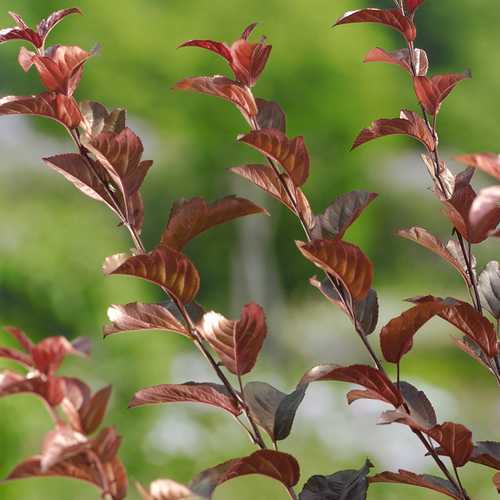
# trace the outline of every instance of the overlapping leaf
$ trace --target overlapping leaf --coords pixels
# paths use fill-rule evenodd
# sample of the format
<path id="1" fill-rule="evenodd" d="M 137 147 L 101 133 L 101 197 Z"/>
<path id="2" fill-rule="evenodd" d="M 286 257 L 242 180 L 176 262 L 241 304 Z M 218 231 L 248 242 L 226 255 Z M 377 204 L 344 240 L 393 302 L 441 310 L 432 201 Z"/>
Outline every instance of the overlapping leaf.
<path id="1" fill-rule="evenodd" d="M 205 314 L 202 319 L 199 327 L 201 334 L 218 354 L 224 366 L 234 374 L 242 375 L 251 371 L 255 364 L 267 333 L 267 329 L 264 311 L 256 304 L 252 303 L 244 306 L 239 320 L 231 320 L 213 311 Z"/>
<path id="2" fill-rule="evenodd" d="M 89 140 L 97 136 L 102 133 L 110 133 L 117 134 L 123 131 L 126 126 L 126 111 L 122 108 L 115 109 L 110 112 L 105 106 L 98 102 L 90 101 L 82 101 L 80 105 L 83 120 L 81 125 L 85 133 L 89 136 Z"/>
<path id="3" fill-rule="evenodd" d="M 177 83 L 173 88 L 177 90 L 187 90 L 218 97 L 228 101 L 235 105 L 242 113 L 246 117 L 255 117 L 258 112 L 258 108 L 252 93 L 247 86 L 238 82 L 219 75 L 210 77 L 208 76 L 187 78 Z"/>
<path id="4" fill-rule="evenodd" d="M 500 155 L 493 153 L 478 153 L 476 154 L 464 155 L 456 157 L 455 159 L 460 162 L 468 166 L 476 168 L 481 170 L 494 177 L 500 181 Z"/>
<path id="5" fill-rule="evenodd" d="M 223 409 L 235 416 L 241 415 L 242 410 L 237 400 L 233 398 L 224 386 L 210 383 L 199 383 L 190 382 L 183 384 L 164 384 L 142 389 L 136 393 L 129 404 L 129 409 L 146 405 L 183 402 L 191 402 L 207 404 Z"/>
<path id="6" fill-rule="evenodd" d="M 406 48 L 395 51 L 389 52 L 381 48 L 376 48 L 369 51 L 365 57 L 364 62 L 382 62 L 390 64 L 398 65 L 410 73 L 411 76 L 425 76 L 429 68 L 429 64 L 427 54 L 423 49 L 415 49 L 410 52 L 410 50 Z"/>
<path id="7" fill-rule="evenodd" d="M 490 261 L 479 276 L 478 283 L 478 289 L 482 305 L 498 320 L 500 319 L 500 269 L 498 261 Z"/>
<path id="8" fill-rule="evenodd" d="M 17 374 L 10 372 L 0 374 L 0 397 L 24 393 L 27 394 L 33 394 L 39 397 L 43 400 L 50 406 L 55 407 L 61 403 L 65 395 L 65 391 L 64 380 L 60 378 L 51 376 L 47 377 L 39 377 L 23 378 Z"/>
<path id="9" fill-rule="evenodd" d="M 103 273 L 110 275 L 131 275 L 152 282 L 166 289 L 185 305 L 192 302 L 198 292 L 200 284 L 200 277 L 194 265 L 187 257 L 176 250 L 161 246 L 148 253 L 129 257 L 123 254 L 115 255 L 107 258 L 103 266 Z"/>
<path id="10" fill-rule="evenodd" d="M 289 175 L 295 186 L 299 187 L 307 180 L 309 173 L 310 162 L 308 150 L 304 142 L 304 138 L 300 136 L 290 139 L 282 132 L 276 129 L 265 129 L 253 131 L 243 136 L 239 137 L 239 141 L 249 145 L 269 158 L 279 163 Z"/>
<path id="11" fill-rule="evenodd" d="M 261 213 L 267 214 L 266 210 L 258 206 L 246 199 L 234 196 L 229 196 L 209 204 L 202 198 L 193 198 L 176 202 L 172 208 L 168 222 L 161 239 L 161 244 L 176 249 L 180 251 L 193 238 L 212 227 L 219 225 L 244 216 Z"/>
<path id="12" fill-rule="evenodd" d="M 31 96 L 10 96 L 0 99 L 0 115 L 29 115 L 46 117 L 54 120 L 60 123 L 64 126 L 70 129 L 74 129 L 78 127 L 82 119 L 81 113 L 74 99 L 63 94 L 51 93 L 42 93 L 42 94 Z"/>
<path id="13" fill-rule="evenodd" d="M 483 442 L 478 442 L 474 445 L 472 454 L 471 461 L 493 468 L 500 471 L 500 443 L 496 442 L 488 441 L 481 441 Z"/>
<path id="14" fill-rule="evenodd" d="M 331 274 L 341 281 L 354 300 L 361 300 L 365 298 L 371 288 L 373 277 L 373 268 L 372 264 L 359 248 L 354 245 L 345 242 L 332 240 L 315 240 L 310 243 L 297 242 L 298 248 L 305 257 L 326 272 Z"/>
<path id="15" fill-rule="evenodd" d="M 450 481 L 434 476 L 426 474 L 419 475 L 412 472 L 401 469 L 397 473 L 393 472 L 384 472 L 368 478 L 370 483 L 387 483 L 404 484 L 429 489 L 441 493 L 454 499 L 459 500 L 463 497 L 461 494 Z"/>
<path id="16" fill-rule="evenodd" d="M 500 185 L 483 188 L 473 201 L 470 208 L 469 219 L 472 235 L 472 242 L 479 242 L 484 240 L 490 235 L 495 234 L 500 221 Z"/>
<path id="17" fill-rule="evenodd" d="M 257 98 L 256 102 L 258 110 L 257 114 L 254 119 L 254 123 L 250 123 L 251 126 L 257 125 L 257 129 L 277 129 L 286 134 L 286 117 L 282 108 L 275 102 L 266 100 L 261 98 Z"/>
<path id="18" fill-rule="evenodd" d="M 414 41 L 416 37 L 416 29 L 411 19 L 405 16 L 397 9 L 392 9 L 388 10 L 384 9 L 368 8 L 353 11 L 349 11 L 342 16 L 335 22 L 334 26 L 345 24 L 360 23 L 377 23 L 385 25 L 401 33 L 408 42 Z"/>
<path id="19" fill-rule="evenodd" d="M 435 426 L 426 433 L 440 445 L 439 453 L 449 457 L 455 467 L 461 467 L 467 463 L 471 457 L 473 451 L 472 432 L 463 425 L 450 422 L 445 422 L 444 424 Z"/>
<path id="20" fill-rule="evenodd" d="M 356 139 L 352 147 L 354 149 L 374 139 L 391 135 L 405 135 L 413 138 L 421 142 L 426 147 L 428 151 L 433 151 L 436 145 L 436 141 L 433 135 L 422 118 L 414 112 L 406 110 L 402 110 L 399 118 L 389 119 L 380 119 L 373 122 L 369 128 L 363 129 Z"/>
<path id="21" fill-rule="evenodd" d="M 430 78 L 426 76 L 416 76 L 414 79 L 414 86 L 417 97 L 424 108 L 430 115 L 436 115 L 439 111 L 442 103 L 460 81 L 471 77 L 470 71 L 462 73 L 457 73 L 442 75 L 437 75 Z"/>

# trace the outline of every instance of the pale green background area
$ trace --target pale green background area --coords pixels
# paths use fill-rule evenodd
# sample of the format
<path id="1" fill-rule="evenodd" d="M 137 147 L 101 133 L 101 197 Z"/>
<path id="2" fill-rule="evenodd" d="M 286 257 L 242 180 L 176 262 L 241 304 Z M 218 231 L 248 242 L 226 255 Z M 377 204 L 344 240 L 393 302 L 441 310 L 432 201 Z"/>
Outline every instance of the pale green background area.
<path id="1" fill-rule="evenodd" d="M 304 188 L 318 212 L 339 193 L 361 188 L 382 193 L 347 236 L 362 247 L 374 262 L 382 310 L 381 325 L 406 307 L 401 298 L 428 293 L 465 297 L 461 282 L 445 264 L 393 234 L 397 228 L 422 224 L 446 239 L 450 229 L 430 193 L 418 145 L 403 139 L 385 139 L 349 154 L 350 145 L 358 132 L 376 118 L 397 116 L 401 107 L 416 108 L 409 78 L 398 68 L 360 62 L 371 47 L 400 48 L 398 35 L 374 25 L 328 28 L 342 12 L 370 4 L 361 0 L 153 1 L 79 1 L 86 16 L 68 18 L 54 32 L 51 41 L 90 48 L 96 42 L 103 44 L 102 54 L 88 63 L 78 97 L 98 100 L 110 106 L 128 106 L 132 125 L 144 139 L 147 157 L 156 161 L 142 189 L 146 202 L 145 242 L 151 248 L 158 239 L 173 199 L 201 195 L 211 199 L 237 192 L 264 203 L 257 190 L 235 180 L 224 169 L 259 158 L 234 140 L 247 126 L 231 105 L 212 98 L 168 90 L 177 80 L 189 76 L 228 72 L 223 61 L 198 49 L 175 50 L 177 45 L 188 38 L 235 39 L 248 23 L 261 22 L 256 34 L 266 33 L 274 48 L 267 68 L 255 90 L 258 96 L 278 100 L 286 111 L 290 135 L 303 134 L 313 157 L 311 178 Z M 37 340 L 47 335 L 91 336 L 94 347 L 93 359 L 66 361 L 62 373 L 82 375 L 95 389 L 110 382 L 115 388 L 106 424 L 114 424 L 125 437 L 121 453 L 133 483 L 166 476 L 185 482 L 202 469 L 253 450 L 229 416 L 192 406 L 172 406 L 125 410 L 135 389 L 164 382 L 202 381 L 212 377 L 187 341 L 170 334 L 130 334 L 102 341 L 100 331 L 108 304 L 161 299 L 155 287 L 126 278 L 103 278 L 99 267 L 107 255 L 128 250 L 130 242 L 103 207 L 81 196 L 60 177 L 42 167 L 37 158 L 71 150 L 71 144 L 56 127 L 44 120 L 1 118 L 0 211 L 0 323 L 21 325 Z M 191 244 L 187 251 L 202 273 L 201 303 L 233 316 L 244 303 L 254 299 L 267 307 L 271 333 L 254 374 L 247 380 L 265 380 L 289 392 L 306 369 L 321 362 L 355 363 L 367 360 L 344 317 L 326 304 L 306 282 L 315 270 L 299 256 L 292 240 L 302 237 L 295 220 L 273 201 L 269 202 L 272 218 L 254 218 L 253 226 L 271 258 L 258 264 L 260 273 L 277 275 L 279 299 L 257 287 L 257 294 L 249 294 L 248 274 L 232 257 L 241 253 L 249 227 L 236 224 L 214 230 Z M 434 72 L 472 70 L 474 76 L 450 97 L 440 117 L 441 143 L 445 156 L 476 150 L 499 150 L 498 119 L 500 16 L 495 0 L 428 0 L 418 15 L 419 47 L 429 49 Z M 346 386 L 323 383 L 311 389 L 298 415 L 291 437 L 279 448 L 298 456 L 304 482 L 312 473 L 329 474 L 344 468 L 359 468 L 368 455 L 379 470 L 400 465 L 385 457 L 399 457 L 405 466 L 422 453 L 409 432 L 400 426 L 374 427 L 380 409 L 360 402 L 348 409 L 344 401 Z M 436 320 L 422 331 L 413 354 L 402 364 L 404 377 L 427 390 L 442 420 L 453 419 L 470 426 L 477 440 L 498 440 L 498 395 L 493 380 L 478 366 L 451 346 L 450 330 Z M 36 452 L 49 423 L 40 403 L 27 396 L 0 399 L 0 475 L 5 475 L 20 459 Z M 78 500 L 98 498 L 91 486 L 60 480 L 28 480 L 0 486 L 0 498 L 36 500 L 72 498 Z M 41 87 L 35 74 L 24 75 L 15 60 L 19 43 L 0 46 L 0 88 L 2 95 L 36 93 Z M 249 477 L 222 486 L 215 499 L 286 498 L 279 485 L 264 478 Z M 489 470 L 472 464 L 462 474 L 473 499 L 495 498 Z M 32 23 L 52 10 L 69 6 L 66 2 L 13 0 L 4 3 L 4 10 L 15 10 Z M 431 499 L 440 497 L 424 490 L 384 485 L 370 488 L 369 499 Z M 487 244 L 479 253 L 479 267 L 498 255 L 498 246 Z M 38 138 L 28 144 L 11 142 L 11 130 Z M 435 473 L 431 461 L 418 459 L 417 469 Z M 10 18 L 2 12 L 0 26 L 10 26 Z M 371 7 L 392 3 L 372 0 Z M 481 185 L 489 181 L 478 174 Z"/>

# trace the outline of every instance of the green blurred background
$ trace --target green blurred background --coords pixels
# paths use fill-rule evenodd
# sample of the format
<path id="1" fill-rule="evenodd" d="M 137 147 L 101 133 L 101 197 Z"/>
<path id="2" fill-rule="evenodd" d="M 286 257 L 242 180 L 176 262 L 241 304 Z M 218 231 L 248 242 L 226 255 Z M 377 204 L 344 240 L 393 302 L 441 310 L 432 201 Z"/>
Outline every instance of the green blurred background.
<path id="1" fill-rule="evenodd" d="M 355 135 L 375 118 L 396 116 L 402 107 L 416 108 L 409 80 L 400 68 L 360 63 L 371 47 L 400 48 L 398 35 L 375 25 L 329 28 L 344 11 L 367 6 L 391 6 L 392 1 L 335 0 L 162 0 L 79 0 L 85 17 L 69 17 L 55 29 L 50 41 L 89 48 L 99 41 L 103 53 L 88 63 L 77 97 L 128 108 L 130 125 L 143 137 L 147 157 L 156 161 L 142 189 L 146 204 L 145 241 L 150 248 L 158 239 L 174 199 L 201 195 L 211 200 L 235 192 L 268 207 L 273 217 L 255 217 L 211 231 L 191 244 L 188 252 L 203 275 L 200 302 L 229 316 L 237 314 L 243 304 L 253 299 L 266 307 L 271 332 L 256 370 L 248 380 L 263 380 L 289 392 L 306 369 L 321 362 L 353 363 L 367 359 L 345 318 L 326 303 L 307 282 L 315 270 L 299 256 L 293 240 L 303 238 L 296 222 L 283 208 L 225 170 L 259 158 L 234 140 L 247 126 L 231 105 L 210 97 L 168 90 L 183 77 L 227 72 L 222 60 L 199 49 L 175 50 L 179 43 L 192 37 L 232 41 L 253 21 L 261 22 L 256 33 L 268 35 L 273 51 L 267 68 L 255 90 L 258 96 L 279 101 L 287 113 L 289 134 L 304 135 L 312 156 L 312 176 L 304 188 L 318 212 L 339 194 L 357 188 L 382 193 L 346 236 L 364 249 L 376 265 L 375 283 L 381 302 L 381 325 L 406 307 L 402 298 L 427 293 L 465 297 L 459 277 L 431 255 L 394 235 L 396 229 L 420 224 L 447 238 L 450 229 L 431 193 L 418 145 L 401 138 L 386 139 L 349 153 Z M 95 388 L 112 382 L 115 390 L 106 423 L 115 425 L 125 437 L 121 454 L 132 480 L 147 483 L 156 477 L 170 477 L 186 483 L 199 470 L 253 450 L 229 417 L 197 406 L 168 406 L 126 410 L 127 402 L 136 389 L 157 383 L 214 380 L 211 373 L 187 341 L 170 334 L 129 334 L 102 341 L 100 333 L 108 304 L 161 299 L 157 288 L 131 279 L 103 277 L 100 266 L 106 256 L 127 250 L 131 243 L 104 207 L 77 193 L 63 178 L 42 167 L 40 157 L 70 151 L 72 146 L 56 126 L 41 119 L 0 118 L 0 323 L 21 326 L 36 340 L 48 335 L 89 336 L 94 341 L 91 360 L 67 360 L 62 372 L 82 376 Z M 433 72 L 473 70 L 474 79 L 461 85 L 440 114 L 441 146 L 445 157 L 468 151 L 498 150 L 500 12 L 495 0 L 428 0 L 417 16 L 419 32 L 418 46 L 429 50 Z M 345 405 L 346 386 L 324 383 L 311 388 L 297 418 L 292 435 L 280 448 L 299 457 L 303 482 L 313 473 L 328 474 L 343 468 L 359 468 L 368 455 L 379 470 L 399 468 L 435 472 L 433 464 L 403 426 L 375 427 L 380 406 L 372 402 Z M 434 320 L 420 334 L 413 354 L 403 362 L 403 376 L 425 390 L 434 402 L 440 420 L 456 420 L 472 428 L 476 440 L 499 440 L 497 388 L 486 372 L 452 346 L 449 336 L 455 331 Z M 24 457 L 37 452 L 49 421 L 38 401 L 26 395 L 0 399 L 0 477 Z M 92 487 L 63 480 L 41 478 L 0 485 L 0 499 L 97 499 Z M 14 42 L 0 47 L 0 94 L 34 94 L 41 89 L 36 73 L 24 74 L 15 60 L 20 45 Z M 286 494 L 270 480 L 250 476 L 221 486 L 215 499 L 285 498 Z M 2 9 L 17 11 L 33 24 L 52 10 L 72 6 L 59 0 L 8 0 Z M 495 498 L 491 471 L 471 464 L 462 475 L 473 499 Z M 370 489 L 369 499 L 437 499 L 430 491 L 378 484 Z M 498 248 L 488 244 L 477 250 L 480 268 L 498 255 Z M 12 25 L 5 11 L 0 26 Z M 489 182 L 478 173 L 478 184 Z M 138 498 L 133 486 L 129 498 Z"/>

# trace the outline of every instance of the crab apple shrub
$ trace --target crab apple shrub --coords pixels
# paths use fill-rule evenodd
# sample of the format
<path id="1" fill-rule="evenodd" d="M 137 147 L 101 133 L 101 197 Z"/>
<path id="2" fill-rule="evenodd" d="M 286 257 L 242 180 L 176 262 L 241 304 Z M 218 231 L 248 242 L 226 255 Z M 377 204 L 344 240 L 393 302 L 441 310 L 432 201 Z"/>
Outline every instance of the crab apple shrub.
<path id="1" fill-rule="evenodd" d="M 370 50 L 364 61 L 394 64 L 407 73 L 415 92 L 415 110 L 403 109 L 398 117 L 376 120 L 355 139 L 353 149 L 386 135 L 406 135 L 421 142 L 423 165 L 429 172 L 434 194 L 450 224 L 450 241 L 444 242 L 420 226 L 399 230 L 397 234 L 429 250 L 456 270 L 470 296 L 470 301 L 431 295 L 410 298 L 408 308 L 378 330 L 378 293 L 373 289 L 374 266 L 362 249 L 348 241 L 345 233 L 379 195 L 362 190 L 341 194 L 319 214 L 312 208 L 304 188 L 311 172 L 310 154 L 303 137 L 288 136 L 285 115 L 279 104 L 257 96 L 252 90 L 264 71 L 272 49 L 264 37 L 255 42 L 253 23 L 232 43 L 194 39 L 180 45 L 208 50 L 223 58 L 229 66 L 228 76 L 199 76 L 180 80 L 173 88 L 222 98 L 236 107 L 245 121 L 238 142 L 260 153 L 262 162 L 235 166 L 229 169 L 279 201 L 296 219 L 303 232 L 303 240 L 295 242 L 298 254 L 314 265 L 318 273 L 309 280 L 325 299 L 344 313 L 373 362 L 369 365 L 320 364 L 307 371 L 289 395 L 267 383 L 250 379 L 268 334 L 265 311 L 252 301 L 233 319 L 196 302 L 202 278 L 186 251 L 192 239 L 215 226 L 249 215 L 270 215 L 250 200 L 234 195 L 210 202 L 198 197 L 176 201 L 154 248 L 146 248 L 140 235 L 145 213 L 140 189 L 153 162 L 143 158 L 144 150 L 140 137 L 128 126 L 125 109 L 109 109 L 97 101 L 77 101 L 75 94 L 87 65 L 99 50 L 46 43 L 54 27 L 67 16 L 81 13 L 77 7 L 55 12 L 32 28 L 16 13 L 10 13 L 15 25 L 0 31 L 0 42 L 23 41 L 17 60 L 24 71 L 37 71 L 43 91 L 29 96 L 9 96 L 0 100 L 0 115 L 37 115 L 59 122 L 74 143 L 74 151 L 43 158 L 44 165 L 61 175 L 83 194 L 106 206 L 130 235 L 133 250 L 108 257 L 101 268 L 106 276 L 125 275 L 155 283 L 165 294 L 163 302 L 152 304 L 140 302 L 109 306 L 105 338 L 126 332 L 165 331 L 184 336 L 207 362 L 219 382 L 165 383 L 136 391 L 128 407 L 185 402 L 212 405 L 231 415 L 253 446 L 246 456 L 233 458 L 197 474 L 187 486 L 166 478 L 135 486 L 145 500 L 211 499 L 218 486 L 241 475 L 260 474 L 278 481 L 289 498 L 304 500 L 365 500 L 373 483 L 398 483 L 430 490 L 458 500 L 470 500 L 459 471 L 472 461 L 500 471 L 500 443 L 474 440 L 471 432 L 463 423 L 440 422 L 427 395 L 402 377 L 401 360 L 411 353 L 418 330 L 432 318 L 439 317 L 460 332 L 454 343 L 484 367 L 500 384 L 500 362 L 498 343 L 500 316 L 500 272 L 498 261 L 488 262 L 479 273 L 473 247 L 500 235 L 500 185 L 494 185 L 476 192 L 471 183 L 477 168 L 500 180 L 500 154 L 473 153 L 456 158 L 468 168 L 455 174 L 440 157 L 437 119 L 446 98 L 470 75 L 469 71 L 430 76 L 428 54 L 416 46 L 416 14 L 424 0 L 395 0 L 393 9 L 365 8 L 343 14 L 333 26 L 361 23 L 379 23 L 400 33 L 403 47 L 394 51 L 377 48 Z M 38 476 L 61 476 L 89 482 L 99 488 L 102 498 L 119 500 L 128 496 L 127 472 L 118 455 L 121 439 L 114 427 L 100 428 L 112 389 L 106 386 L 95 392 L 82 380 L 57 374 L 66 355 L 89 356 L 90 342 L 82 338 L 49 337 L 36 344 L 19 328 L 7 327 L 6 331 L 20 346 L 0 348 L 0 356 L 21 366 L 24 372 L 4 371 L 0 379 L 0 396 L 31 392 L 45 404 L 54 424 L 44 437 L 40 453 L 23 461 L 7 476 L 6 481 Z M 291 433 L 295 415 L 311 384 L 324 381 L 349 383 L 348 404 L 364 398 L 387 404 L 377 424 L 402 424 L 436 463 L 436 476 L 408 471 L 377 471 L 369 458 L 357 468 L 306 478 L 299 494 L 300 469 L 297 458 L 277 448 Z M 495 472 L 492 488 L 500 486 L 500 472 Z M 375 336 L 380 343 L 381 357 L 373 346 Z M 398 375 L 392 380 L 388 367 Z"/>

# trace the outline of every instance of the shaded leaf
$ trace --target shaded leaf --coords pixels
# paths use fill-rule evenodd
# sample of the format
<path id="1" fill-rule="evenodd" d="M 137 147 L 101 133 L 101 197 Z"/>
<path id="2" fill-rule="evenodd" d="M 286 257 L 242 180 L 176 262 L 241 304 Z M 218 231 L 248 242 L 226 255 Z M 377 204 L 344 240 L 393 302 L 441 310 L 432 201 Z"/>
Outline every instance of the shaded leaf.
<path id="1" fill-rule="evenodd" d="M 248 145 L 280 164 L 289 175 L 295 186 L 299 187 L 307 180 L 309 173 L 310 160 L 308 151 L 302 136 L 296 137 L 290 140 L 282 131 L 275 129 L 266 129 L 253 131 L 238 138 L 239 141 Z"/>
<path id="2" fill-rule="evenodd" d="M 107 313 L 109 318 L 112 323 L 104 327 L 104 336 L 122 332 L 151 330 L 168 331 L 175 332 L 190 338 L 189 330 L 165 307 L 160 304 L 129 303 L 125 305 L 113 305 L 109 307 Z"/>
<path id="3" fill-rule="evenodd" d="M 426 474 L 419 475 L 412 472 L 400 469 L 398 473 L 392 472 L 384 472 L 368 478 L 370 483 L 390 483 L 403 484 L 430 489 L 448 496 L 457 500 L 460 500 L 462 497 L 461 493 L 457 491 L 454 485 L 450 481 L 434 476 Z"/>
<path id="4" fill-rule="evenodd" d="M 259 450 L 246 457 L 242 458 L 234 459 L 204 471 L 194 478 L 189 487 L 195 493 L 205 498 L 210 499 L 213 492 L 218 486 L 234 478 L 252 474 L 257 474 L 267 476 L 280 482 L 287 488 L 293 487 L 298 482 L 300 474 L 299 466 L 295 458 L 288 454 L 276 451 L 268 450 Z"/>
<path id="5" fill-rule="evenodd" d="M 378 297 L 375 290 L 371 289 L 363 300 L 353 300 L 353 307 L 355 319 L 357 323 L 364 335 L 370 335 L 376 328 L 378 321 L 379 312 Z M 337 292 L 333 287 L 331 280 L 327 277 L 320 281 L 314 276 L 309 282 L 315 287 L 318 288 L 327 299 L 338 306 L 348 315 L 350 315 L 340 298 Z"/>
<path id="6" fill-rule="evenodd" d="M 367 476 L 373 465 L 368 459 L 360 470 L 348 470 L 340 471 L 328 476 L 324 476 L 316 475 L 309 478 L 299 496 L 299 500 L 366 500 L 369 485 Z"/>
<path id="7" fill-rule="evenodd" d="M 468 462 L 472 454 L 473 448 L 471 431 L 462 425 L 449 422 L 445 422 L 444 424 L 435 426 L 426 433 L 440 445 L 440 453 L 449 457 L 455 467 L 461 467 Z"/>
<path id="8" fill-rule="evenodd" d="M 433 151 L 436 144 L 436 140 L 423 119 L 415 113 L 407 110 L 402 110 L 399 118 L 389 119 L 380 119 L 373 122 L 369 128 L 363 129 L 356 139 L 352 147 L 354 149 L 374 139 L 391 135 L 406 135 L 414 138 L 424 144 L 428 151 Z"/>
<path id="9" fill-rule="evenodd" d="M 193 264 L 186 256 L 175 250 L 165 247 L 159 247 L 149 253 L 128 257 L 122 254 L 115 255 L 107 258 L 103 266 L 103 273 L 110 275 L 131 275 L 154 283 L 165 288 L 184 304 L 191 303 L 198 292 L 200 284 L 200 278 L 198 272 Z"/>
<path id="10" fill-rule="evenodd" d="M 483 442 L 478 442 L 474 445 L 472 455 L 470 460 L 476 463 L 478 463 L 495 469 L 500 470 L 500 443 L 491 441 L 481 441 Z"/>
<path id="11" fill-rule="evenodd" d="M 82 429 L 83 433 L 87 435 L 95 432 L 101 424 L 106 412 L 112 389 L 110 385 L 108 385 L 95 393 L 89 400 L 84 402 L 79 412 L 80 416 Z"/>
<path id="12" fill-rule="evenodd" d="M 364 62 L 381 62 L 398 65 L 407 71 L 413 76 L 415 71 L 415 76 L 426 76 L 429 66 L 427 54 L 423 49 L 415 49 L 410 53 L 409 49 L 406 48 L 395 51 L 389 52 L 381 48 L 376 48 L 369 51 L 365 57 Z"/>
<path id="13" fill-rule="evenodd" d="M 498 261 L 490 261 L 479 276 L 478 283 L 478 289 L 482 305 L 491 312 L 491 313 L 498 321 L 500 318 L 500 269 Z"/>
<path id="14" fill-rule="evenodd" d="M 257 97 L 256 102 L 258 110 L 257 114 L 254 119 L 258 129 L 277 129 L 286 134 L 286 117 L 284 112 L 277 102 L 269 101 Z"/>
<path id="15" fill-rule="evenodd" d="M 260 306 L 251 302 L 243 307 L 239 320 L 231 320 L 213 311 L 205 314 L 200 323 L 200 332 L 204 338 L 218 354 L 225 367 L 234 374 L 243 375 L 249 372 L 253 369 L 267 333 L 267 327 L 264 312 Z"/>
<path id="16" fill-rule="evenodd" d="M 325 211 L 324 213 L 316 217 L 315 229 L 313 233 L 315 239 L 342 239 L 346 231 L 362 213 L 365 209 L 379 194 L 363 191 L 353 191 L 339 196 Z"/>
<path id="17" fill-rule="evenodd" d="M 354 300 L 361 300 L 365 298 L 370 290 L 373 278 L 373 267 L 370 261 L 359 248 L 354 245 L 345 242 L 332 240 L 315 240 L 310 243 L 297 242 L 297 246 L 304 257 L 312 262 L 326 272 L 331 274 L 341 281 Z"/>
<path id="18" fill-rule="evenodd" d="M 167 225 L 162 235 L 161 244 L 180 251 L 192 239 L 201 233 L 213 227 L 235 219 L 249 215 L 261 213 L 267 214 L 266 210 L 258 206 L 246 199 L 235 196 L 229 196 L 209 204 L 203 199 L 198 197 L 185 200 L 180 200 L 173 205 Z"/>
<path id="19" fill-rule="evenodd" d="M 476 168 L 481 170 L 494 177 L 500 181 L 500 155 L 493 153 L 478 153 L 476 154 L 463 155 L 455 157 L 456 160 L 468 166 Z"/>
<path id="20" fill-rule="evenodd" d="M 74 129 L 78 127 L 82 119 L 80 111 L 74 99 L 65 95 L 53 93 L 43 93 L 35 96 L 10 96 L 0 99 L 0 115 L 33 115 L 46 117 L 57 121 L 69 129 Z"/>
<path id="21" fill-rule="evenodd" d="M 210 383 L 199 383 L 190 382 L 182 384 L 163 384 L 139 390 L 128 404 L 129 409 L 146 405 L 167 403 L 190 402 L 194 402 L 206 404 L 223 409 L 235 416 L 241 415 L 242 410 L 237 402 L 228 392 L 224 386 Z"/>
<path id="22" fill-rule="evenodd" d="M 473 201 L 470 208 L 469 221 L 471 227 L 470 231 L 472 234 L 472 242 L 481 242 L 489 236 L 494 233 L 500 223 L 500 185 L 483 188 Z"/>
<path id="23" fill-rule="evenodd" d="M 411 350 L 413 346 L 413 338 L 420 328 L 443 309 L 443 304 L 439 302 L 424 302 L 416 305 L 390 321 L 382 329 L 380 335 L 380 343 L 382 352 L 386 361 L 398 364 L 403 356 Z"/>
<path id="24" fill-rule="evenodd" d="M 117 134 L 124 130 L 126 126 L 126 111 L 120 108 L 113 110 L 110 113 L 105 106 L 98 102 L 90 101 L 87 100 L 80 103 L 80 107 L 83 118 L 82 127 L 87 134 L 92 138 L 95 137 L 104 132 Z"/>
<path id="25" fill-rule="evenodd" d="M 334 26 L 345 24 L 360 23 L 377 23 L 385 25 L 401 33 L 408 42 L 414 41 L 416 37 L 416 29 L 412 21 L 401 13 L 398 9 L 390 9 L 390 10 L 371 8 L 366 8 L 347 12 L 336 21 Z"/>

